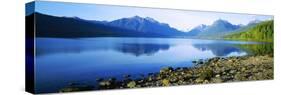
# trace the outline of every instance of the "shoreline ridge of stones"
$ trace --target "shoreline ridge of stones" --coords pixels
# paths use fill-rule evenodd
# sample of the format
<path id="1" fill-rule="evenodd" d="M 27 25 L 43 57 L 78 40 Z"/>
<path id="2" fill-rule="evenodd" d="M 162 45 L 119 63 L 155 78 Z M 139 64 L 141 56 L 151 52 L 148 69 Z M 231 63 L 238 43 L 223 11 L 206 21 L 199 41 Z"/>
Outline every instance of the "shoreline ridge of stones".
<path id="1" fill-rule="evenodd" d="M 84 86 L 83 88 L 77 89 L 80 87 L 68 87 L 60 90 L 59 92 L 85 91 L 90 89 L 94 90 L 101 89 L 111 89 L 134 88 L 149 87 L 172 86 L 182 85 L 203 84 L 213 83 L 232 82 L 240 81 L 261 80 L 268 80 L 273 79 L 273 57 L 269 55 L 259 55 L 255 56 L 251 56 L 231 57 L 222 58 L 218 57 L 212 58 L 205 60 L 200 59 L 196 61 L 192 61 L 192 63 L 199 65 L 192 68 L 182 67 L 175 68 L 169 67 L 162 68 L 159 72 L 149 73 L 146 77 L 135 79 L 131 79 L 131 75 L 124 75 L 124 80 L 117 81 L 116 78 L 102 79 L 97 79 L 98 87 L 94 88 L 88 88 L 92 86 Z"/>

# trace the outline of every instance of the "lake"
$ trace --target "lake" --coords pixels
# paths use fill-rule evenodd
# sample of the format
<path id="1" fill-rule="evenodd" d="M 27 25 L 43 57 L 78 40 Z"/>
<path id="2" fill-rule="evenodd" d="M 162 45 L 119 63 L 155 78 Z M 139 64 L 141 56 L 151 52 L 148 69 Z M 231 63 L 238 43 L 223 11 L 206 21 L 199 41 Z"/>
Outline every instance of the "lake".
<path id="1" fill-rule="evenodd" d="M 131 75 L 136 78 L 149 73 L 158 72 L 161 68 L 169 66 L 174 67 L 194 67 L 193 60 L 206 59 L 216 57 L 242 56 L 247 55 L 254 54 L 257 47 L 263 47 L 268 45 L 266 43 L 234 41 L 212 40 L 190 39 L 168 38 L 116 38 L 107 37 L 103 38 L 77 38 L 73 39 L 53 38 L 36 38 L 36 62 L 35 66 L 36 74 L 35 72 L 36 84 L 36 92 L 55 92 L 71 83 L 78 83 L 90 85 L 96 85 L 96 78 L 109 78 L 114 77 L 121 80 L 124 75 Z M 251 50 L 253 46 L 255 49 Z"/>

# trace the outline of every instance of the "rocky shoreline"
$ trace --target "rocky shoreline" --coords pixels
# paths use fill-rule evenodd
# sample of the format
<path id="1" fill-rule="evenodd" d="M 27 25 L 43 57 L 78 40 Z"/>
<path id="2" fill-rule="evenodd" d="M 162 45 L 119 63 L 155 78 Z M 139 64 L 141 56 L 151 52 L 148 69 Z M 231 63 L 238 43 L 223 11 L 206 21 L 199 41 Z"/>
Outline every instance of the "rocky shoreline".
<path id="1" fill-rule="evenodd" d="M 59 92 L 83 91 L 87 90 L 104 89 L 111 89 L 134 88 L 148 87 L 171 86 L 183 85 L 202 84 L 214 83 L 231 82 L 241 81 L 262 80 L 269 80 L 273 79 L 273 57 L 269 55 L 257 55 L 255 56 L 229 57 L 225 58 L 216 57 L 211 59 L 194 61 L 192 62 L 198 65 L 192 68 L 184 68 L 186 67 L 179 68 L 175 68 L 169 67 L 163 68 L 158 72 L 147 74 L 149 76 L 138 79 L 131 79 L 129 74 L 124 76 L 124 80 L 118 81 L 114 78 L 106 79 L 107 80 L 101 79 L 97 79 L 99 86 L 95 89 L 91 86 L 74 87 L 74 86 L 61 89 Z"/>

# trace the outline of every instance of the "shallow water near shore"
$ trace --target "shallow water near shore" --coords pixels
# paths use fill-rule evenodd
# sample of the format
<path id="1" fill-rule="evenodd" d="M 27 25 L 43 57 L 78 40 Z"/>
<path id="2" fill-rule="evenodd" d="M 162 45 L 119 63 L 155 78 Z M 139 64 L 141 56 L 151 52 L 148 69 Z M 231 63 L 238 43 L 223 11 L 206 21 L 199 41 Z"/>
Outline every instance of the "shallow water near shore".
<path id="1" fill-rule="evenodd" d="M 267 52 L 272 50 L 272 44 L 264 43 L 252 42 L 234 41 L 212 40 L 188 39 L 162 38 L 112 38 L 109 37 L 105 38 L 86 38 L 72 39 L 50 38 L 36 38 L 36 67 L 35 65 L 36 73 L 36 92 L 55 92 L 71 83 L 78 83 L 90 85 L 97 85 L 96 78 L 109 78 L 114 77 L 118 80 L 122 80 L 124 75 L 132 75 L 133 78 L 137 78 L 152 72 L 159 72 L 160 69 L 164 67 L 191 67 L 195 66 L 192 61 L 201 59 L 205 59 L 217 57 L 242 56 L 255 54 L 258 50 L 260 53 Z"/>

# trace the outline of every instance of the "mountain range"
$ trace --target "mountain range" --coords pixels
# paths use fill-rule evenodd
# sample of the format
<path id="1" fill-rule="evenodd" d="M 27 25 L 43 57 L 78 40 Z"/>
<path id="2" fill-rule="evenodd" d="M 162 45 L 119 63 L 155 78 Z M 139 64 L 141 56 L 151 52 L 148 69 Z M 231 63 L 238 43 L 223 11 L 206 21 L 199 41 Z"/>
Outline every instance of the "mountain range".
<path id="1" fill-rule="evenodd" d="M 69 38 L 92 37 L 182 37 L 189 38 L 187 37 L 204 38 L 224 38 L 229 35 L 233 35 L 244 31 L 253 27 L 262 22 L 263 21 L 255 20 L 250 22 L 246 25 L 235 25 L 225 20 L 219 19 L 215 21 L 210 25 L 203 24 L 196 27 L 187 32 L 184 32 L 172 27 L 165 23 L 162 23 L 154 19 L 149 17 L 145 17 L 135 16 L 126 18 L 122 18 L 111 21 L 107 21 L 85 20 L 78 17 L 61 17 L 48 15 L 36 12 L 30 15 L 26 16 L 26 20 L 31 22 L 35 21 L 36 25 L 36 37 L 56 37 Z M 31 26 L 33 25 L 26 25 Z M 28 27 L 26 28 L 32 28 Z"/>
<path id="2" fill-rule="evenodd" d="M 167 24 L 165 23 L 161 23 L 157 21 L 152 18 L 148 17 L 143 18 L 138 16 L 133 16 L 135 17 L 127 18 L 123 18 L 119 19 L 109 22 L 108 21 L 108 25 L 114 26 L 117 27 L 121 27 L 123 28 L 132 30 L 147 33 L 153 33 L 167 35 L 177 36 L 175 35 L 181 35 L 185 34 L 183 32 L 171 27 Z"/>
<path id="3" fill-rule="evenodd" d="M 183 36 L 186 34 L 185 33 L 178 30 L 169 26 L 168 24 L 162 23 L 159 22 L 151 18 L 145 17 L 147 18 L 141 18 L 143 17 L 136 16 L 129 18 L 123 18 L 112 21 L 101 21 L 85 20 L 75 17 L 59 17 L 47 15 L 39 13 L 35 13 L 26 17 L 26 20 L 30 20 L 31 21 L 35 16 L 36 30 L 36 36 L 39 37 L 94 37 L 168 37 Z"/>
<path id="4" fill-rule="evenodd" d="M 222 35 L 228 33 L 232 32 L 242 27 L 241 25 L 236 25 L 232 24 L 229 22 L 225 20 L 219 19 L 215 21 L 210 25 L 205 25 L 203 24 L 196 27 L 190 30 L 187 34 L 189 36 L 205 37 L 216 36 Z"/>

